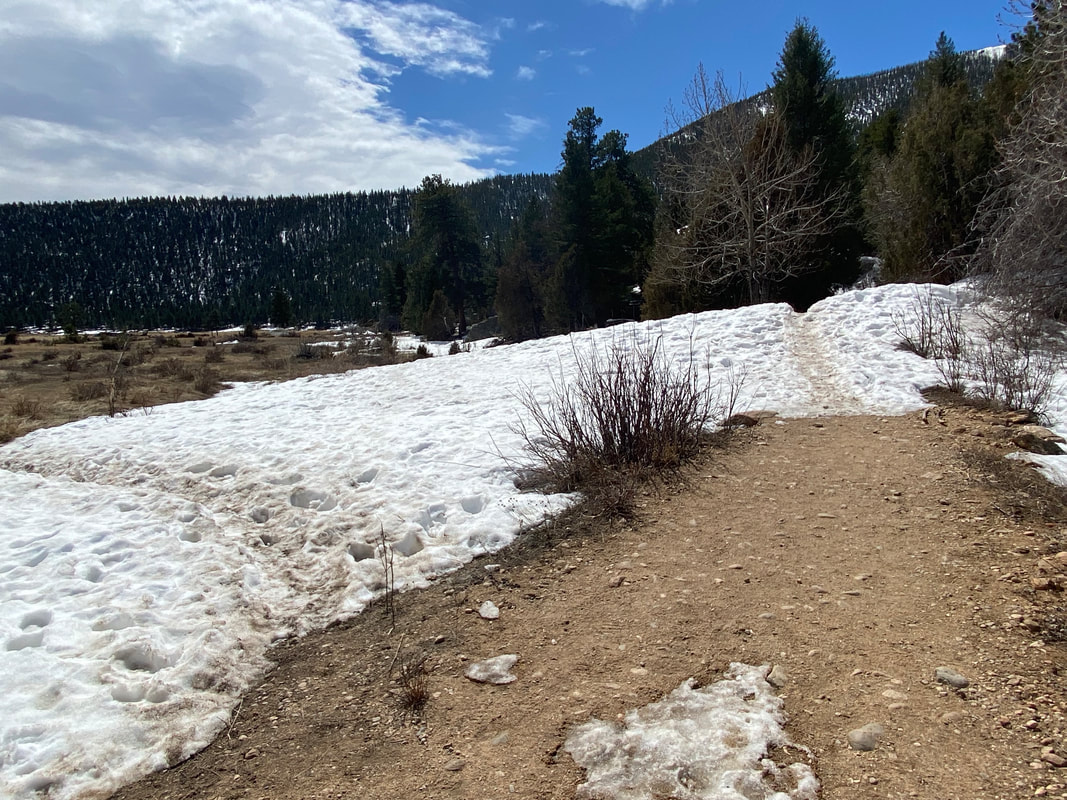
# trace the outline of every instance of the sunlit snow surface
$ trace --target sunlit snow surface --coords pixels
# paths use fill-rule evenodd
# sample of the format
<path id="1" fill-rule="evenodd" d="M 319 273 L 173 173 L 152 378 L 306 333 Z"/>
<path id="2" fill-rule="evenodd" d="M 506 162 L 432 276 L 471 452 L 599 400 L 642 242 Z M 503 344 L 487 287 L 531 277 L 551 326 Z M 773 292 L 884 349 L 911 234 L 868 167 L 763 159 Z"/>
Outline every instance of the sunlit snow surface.
<path id="1" fill-rule="evenodd" d="M 684 362 L 692 351 L 717 379 L 744 375 L 740 407 L 775 410 L 786 416 L 838 413 L 900 413 L 922 406 L 918 390 L 939 380 L 934 364 L 898 349 L 893 317 L 911 304 L 915 288 L 889 286 L 850 293 L 821 302 L 803 316 L 776 305 L 700 314 L 336 375 L 232 388 L 212 399 L 157 408 L 147 415 L 91 419 L 33 433 L 0 449 L 0 796 L 21 798 L 47 786 L 57 799 L 113 788 L 202 748 L 219 731 L 241 692 L 262 672 L 269 642 L 359 612 L 383 586 L 382 571 L 373 551 L 381 530 L 395 547 L 397 584 L 417 587 L 479 555 L 506 546 L 525 527 L 564 507 L 570 498 L 518 493 L 511 466 L 521 454 L 521 440 L 511 428 L 526 413 L 517 395 L 524 386 L 543 400 L 574 371 L 575 352 L 659 337 L 668 357 Z"/>

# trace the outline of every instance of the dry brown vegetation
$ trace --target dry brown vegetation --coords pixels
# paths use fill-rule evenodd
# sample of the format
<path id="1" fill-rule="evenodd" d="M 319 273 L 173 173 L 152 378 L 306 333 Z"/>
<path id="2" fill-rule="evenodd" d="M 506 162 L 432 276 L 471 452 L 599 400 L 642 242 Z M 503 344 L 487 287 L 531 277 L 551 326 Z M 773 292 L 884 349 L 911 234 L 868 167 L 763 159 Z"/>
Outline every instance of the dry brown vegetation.
<path id="1" fill-rule="evenodd" d="M 78 337 L 75 342 L 62 335 L 24 334 L 9 338 L 0 349 L 0 444 L 39 428 L 55 426 L 93 415 L 151 413 L 151 408 L 160 404 L 200 399 L 213 395 L 232 382 L 285 380 L 315 374 L 338 372 L 405 359 L 388 342 L 384 347 L 376 338 L 353 331 L 294 331 L 290 332 L 260 332 L 254 340 L 231 333 L 136 333 Z"/>

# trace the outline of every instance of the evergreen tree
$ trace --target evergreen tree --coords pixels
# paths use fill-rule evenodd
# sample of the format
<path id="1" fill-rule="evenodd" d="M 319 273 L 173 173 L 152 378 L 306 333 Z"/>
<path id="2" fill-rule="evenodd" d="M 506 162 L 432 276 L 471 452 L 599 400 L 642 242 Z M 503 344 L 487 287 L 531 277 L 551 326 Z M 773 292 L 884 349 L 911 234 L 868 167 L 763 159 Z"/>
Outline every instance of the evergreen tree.
<path id="1" fill-rule="evenodd" d="M 409 277 L 405 311 L 405 324 L 421 331 L 421 324 L 437 290 L 442 290 L 450 306 L 458 316 L 460 336 L 466 332 L 469 291 L 481 278 L 482 258 L 472 212 L 451 183 L 437 174 L 425 178 L 415 196 L 414 205 L 414 234 L 419 260 Z"/>
<path id="2" fill-rule="evenodd" d="M 919 280 L 952 281 L 962 276 L 966 263 L 960 258 L 967 252 L 970 224 L 987 187 L 989 174 L 996 163 L 995 138 L 999 126 L 993 123 L 996 114 L 973 97 L 952 40 L 942 33 L 930 54 L 924 79 L 920 83 L 919 93 L 899 135 L 897 150 L 870 176 L 864 195 L 872 232 L 884 262 L 882 275 L 888 280 Z"/>
<path id="3" fill-rule="evenodd" d="M 288 327 L 292 319 L 292 309 L 291 300 L 289 294 L 280 288 L 276 288 L 273 295 L 272 299 L 270 319 L 272 324 L 277 327 Z"/>
<path id="4" fill-rule="evenodd" d="M 596 131 L 603 122 L 591 107 L 580 108 L 570 122 L 562 154 L 563 166 L 556 180 L 555 208 L 559 238 L 559 255 L 553 276 L 551 314 L 557 327 L 563 330 L 575 330 L 591 324 L 602 324 L 610 318 L 630 316 L 634 311 L 631 288 L 642 280 L 653 235 L 655 199 L 650 186 L 634 172 L 626 148 L 626 135 L 612 129 L 600 140 Z"/>
<path id="5" fill-rule="evenodd" d="M 518 222 L 510 251 L 499 269 L 495 295 L 495 306 L 503 336 L 512 341 L 521 341 L 546 335 L 546 317 L 545 296 L 553 260 L 545 209 L 539 201 L 532 199 Z"/>
<path id="6" fill-rule="evenodd" d="M 817 30 L 805 20 L 799 20 L 786 39 L 775 71 L 770 92 L 775 111 L 783 119 L 787 140 L 795 155 L 801 155 L 807 147 L 814 153 L 817 164 L 817 180 L 809 200 L 819 203 L 834 197 L 824 210 L 836 220 L 825 234 L 813 240 L 807 252 L 799 256 L 807 262 L 801 276 L 789 282 L 783 289 L 785 299 L 802 308 L 827 295 L 834 285 L 850 284 L 858 275 L 861 248 L 859 188 L 855 168 L 855 143 L 847 118 L 844 104 L 834 87 L 834 60 Z"/>

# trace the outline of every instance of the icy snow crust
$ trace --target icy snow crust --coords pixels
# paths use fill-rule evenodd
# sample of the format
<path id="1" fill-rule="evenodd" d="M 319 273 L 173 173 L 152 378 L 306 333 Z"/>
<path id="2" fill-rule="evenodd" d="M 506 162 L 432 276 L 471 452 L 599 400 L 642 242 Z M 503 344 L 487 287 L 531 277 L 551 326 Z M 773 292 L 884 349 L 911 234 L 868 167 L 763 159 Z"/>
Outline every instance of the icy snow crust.
<path id="1" fill-rule="evenodd" d="M 47 786 L 55 799 L 106 791 L 188 755 L 217 735 L 238 697 L 262 671 L 270 642 L 357 613 L 383 589 L 383 570 L 374 553 L 380 531 L 394 547 L 397 586 L 418 587 L 480 555 L 505 547 L 526 527 L 565 507 L 573 498 L 518 493 L 511 466 L 521 455 L 521 440 L 511 427 L 527 413 L 516 397 L 523 387 L 547 401 L 556 382 L 574 375 L 574 353 L 660 337 L 665 354 L 683 363 L 692 351 L 714 380 L 745 374 L 739 406 L 797 416 L 833 413 L 902 413 L 923 405 L 917 389 L 938 381 L 934 365 L 897 348 L 892 315 L 910 306 L 915 288 L 889 286 L 853 292 L 821 302 L 803 316 L 780 304 L 713 312 L 371 369 L 273 384 L 240 385 L 208 400 L 156 408 L 147 416 L 95 418 L 33 433 L 0 449 L 0 742 L 0 797 L 24 798 Z M 933 288 L 953 300 L 955 289 Z"/>
<path id="2" fill-rule="evenodd" d="M 764 679 L 769 668 L 732 663 L 725 679 L 698 690 L 690 678 L 662 700 L 628 712 L 620 725 L 594 719 L 575 728 L 563 746 L 586 774 L 587 781 L 578 787 L 578 798 L 625 800 L 652 800 L 663 796 L 685 800 L 816 800 L 819 784 L 808 765 L 797 763 L 783 767 L 767 757 L 769 748 L 790 744 L 784 732 L 783 702 Z"/>

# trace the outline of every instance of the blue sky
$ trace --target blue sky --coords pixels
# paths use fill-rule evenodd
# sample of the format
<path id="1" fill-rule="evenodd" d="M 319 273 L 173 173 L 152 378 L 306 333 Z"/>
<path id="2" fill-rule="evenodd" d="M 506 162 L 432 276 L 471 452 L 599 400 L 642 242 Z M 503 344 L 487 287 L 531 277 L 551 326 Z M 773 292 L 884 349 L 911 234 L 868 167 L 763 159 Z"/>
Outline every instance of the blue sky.
<path id="1" fill-rule="evenodd" d="M 714 0 L 552 0 L 520 3 L 515 0 L 196 0 L 0 0 L 0 202 L 164 195 L 280 195 L 412 186 L 433 171 L 460 182 L 500 172 L 555 171 L 567 123 L 579 106 L 593 105 L 607 128 L 629 133 L 631 150 L 641 148 L 662 134 L 667 101 L 680 96 L 699 63 L 756 92 L 768 83 L 785 36 L 798 17 L 807 17 L 825 39 L 841 76 L 861 74 L 925 58 L 942 29 L 964 50 L 994 45 L 1011 34 L 1000 22 L 1005 0 L 898 0 L 873 3 L 773 0 L 747 4 Z"/>

